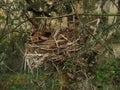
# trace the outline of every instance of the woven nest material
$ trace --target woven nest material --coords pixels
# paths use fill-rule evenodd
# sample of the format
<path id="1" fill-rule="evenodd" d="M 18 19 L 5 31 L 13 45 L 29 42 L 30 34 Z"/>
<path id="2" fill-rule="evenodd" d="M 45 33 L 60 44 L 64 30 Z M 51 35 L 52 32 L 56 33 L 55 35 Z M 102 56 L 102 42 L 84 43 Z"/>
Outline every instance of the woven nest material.
<path id="1" fill-rule="evenodd" d="M 75 35 L 76 32 L 77 31 L 68 29 L 66 30 L 61 30 L 58 32 L 59 31 L 52 32 L 51 30 L 52 35 L 48 37 L 42 34 L 44 36 L 41 36 L 46 38 L 44 41 L 44 38 L 40 40 L 36 41 L 38 42 L 33 42 L 32 40 L 26 43 L 26 47 L 24 48 L 26 48 L 24 58 L 25 56 L 25 70 L 28 67 L 29 70 L 34 70 L 32 69 L 37 68 L 43 64 L 45 63 L 43 62 L 52 61 L 50 60 L 57 62 L 62 62 L 66 59 L 66 55 L 76 52 L 80 50 L 80 46 L 78 42 L 83 39 L 79 37 L 81 37 L 80 35 L 78 38 L 74 39 L 72 38 L 76 36 Z"/>
<path id="2" fill-rule="evenodd" d="M 24 54 L 25 60 L 25 71 L 28 67 L 29 70 L 33 70 L 33 69 L 37 68 L 45 63 L 50 62 L 48 61 L 58 62 L 62 62 L 67 60 L 66 56 L 70 56 L 74 53 L 75 55 L 79 50 L 79 56 L 77 56 L 76 62 L 80 62 L 81 63 L 80 65 L 86 66 L 86 70 L 90 65 L 91 68 L 91 63 L 94 62 L 96 56 L 96 54 L 97 56 L 99 51 L 101 54 L 101 56 L 104 52 L 104 50 L 109 50 L 105 46 L 103 50 L 103 45 L 105 42 L 101 39 L 101 37 L 99 41 L 96 37 L 98 33 L 99 34 L 96 30 L 98 29 L 96 28 L 91 28 L 90 25 L 97 21 L 95 20 L 93 20 L 93 21 L 87 24 L 86 25 L 85 30 L 80 30 L 80 28 L 74 29 L 67 28 L 60 30 L 54 30 L 44 29 L 40 31 L 39 30 L 35 30 L 30 36 L 27 43 L 26 42 L 25 52 L 25 56 Z M 104 42 L 102 44 L 101 41 Z"/>

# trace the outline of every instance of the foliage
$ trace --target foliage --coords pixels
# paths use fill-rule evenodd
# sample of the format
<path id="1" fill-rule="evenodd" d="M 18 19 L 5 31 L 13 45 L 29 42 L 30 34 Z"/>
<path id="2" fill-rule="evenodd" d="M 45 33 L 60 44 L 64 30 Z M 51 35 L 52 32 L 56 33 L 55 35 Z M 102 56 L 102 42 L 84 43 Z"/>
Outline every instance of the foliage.
<path id="1" fill-rule="evenodd" d="M 0 29 L 0 57 L 1 57 L 0 59 L 2 67 L 1 68 L 0 72 L 6 72 L 8 70 L 9 72 L 8 67 L 9 67 L 15 70 L 19 70 L 20 66 L 21 68 L 21 64 L 22 60 L 20 59 L 23 59 L 22 54 L 24 54 L 20 51 L 24 51 L 24 44 L 26 41 L 26 37 L 27 33 L 25 29 L 25 28 L 22 27 L 26 24 L 22 23 L 24 22 L 21 16 L 22 15 L 22 11 L 21 13 L 23 6 L 22 8 L 19 1 L 10 2 L 6 2 L 3 0 L 0 2 L 1 12 L 4 14 L 1 14 L 0 19 L 1 24 Z M 17 57 L 17 61 L 16 59 Z M 15 65 L 12 65 L 13 64 Z"/>
<path id="2" fill-rule="evenodd" d="M 109 85 L 107 86 L 111 85 L 115 85 L 117 90 L 118 88 L 119 90 L 120 78 L 120 69 L 119 71 L 120 67 L 120 61 L 118 59 L 114 59 L 114 58 L 110 60 L 105 60 L 104 63 L 103 61 L 101 65 L 97 65 L 100 67 L 97 67 L 96 71 L 95 80 L 94 78 L 95 82 L 96 84 L 97 82 L 98 87 L 101 86 L 101 88 L 104 88 L 104 85 Z"/>
<path id="3" fill-rule="evenodd" d="M 1 75 L 0 80 L 0 84 L 1 86 L 4 82 L 9 87 L 4 87 L 4 89 L 17 90 L 19 89 L 26 90 L 42 89 L 47 90 L 49 87 L 49 90 L 60 90 L 62 88 L 74 90 L 75 89 L 80 89 L 80 85 L 85 87 L 89 87 L 91 84 L 87 86 L 85 80 L 93 76 L 94 77 L 92 84 L 99 87 L 103 87 L 107 85 L 113 85 L 113 87 L 118 84 L 120 83 L 120 71 L 119 73 L 120 64 L 119 60 L 114 59 L 110 60 L 104 60 L 97 68 L 96 62 L 98 59 L 102 60 L 100 56 L 101 54 L 103 58 L 105 53 L 101 50 L 98 51 L 97 54 L 92 49 L 97 43 L 101 44 L 102 40 L 106 40 L 106 38 L 110 32 L 114 29 L 117 31 L 119 30 L 119 22 L 114 23 L 111 25 L 107 25 L 107 17 L 105 16 L 100 16 L 101 20 L 100 24 L 97 28 L 97 35 L 87 34 L 90 33 L 86 30 L 91 30 L 86 27 L 86 24 L 89 22 L 99 17 L 95 16 L 97 17 L 89 16 L 84 16 L 74 17 L 77 18 L 79 22 L 81 20 L 82 23 L 78 30 L 82 32 L 87 39 L 85 43 L 81 43 L 81 46 L 85 45 L 85 47 L 81 47 L 81 51 L 77 53 L 70 56 L 66 57 L 67 59 L 66 60 L 62 62 L 56 63 L 49 62 L 49 63 L 39 67 L 37 70 L 35 70 L 27 75 L 22 74 L 11 75 L 11 77 L 8 73 L 19 72 L 20 74 L 20 69 L 22 64 L 24 51 L 25 49 L 25 43 L 27 40 L 27 38 L 32 30 L 32 25 L 28 22 L 27 22 L 29 18 L 26 18 L 26 13 L 30 15 L 30 17 L 35 18 L 36 16 L 43 17 L 52 17 L 52 12 L 57 14 L 53 16 L 68 14 L 75 12 L 73 9 L 74 8 L 73 3 L 78 1 L 80 0 L 51 0 L 53 4 L 49 4 L 46 0 L 17 0 L 9 1 L 1 0 L 0 3 L 0 8 L 3 12 L 3 15 L 0 15 L 0 23 L 2 23 L 0 27 L 0 73 L 2 73 L 5 75 Z M 97 4 L 97 0 L 84 0 L 83 3 L 83 12 L 86 13 L 94 13 L 95 7 L 96 2 Z M 80 54 L 82 54 L 85 59 L 84 61 L 78 62 L 77 59 L 81 58 Z M 87 62 L 94 63 L 92 67 L 87 64 L 85 65 L 82 64 L 87 63 Z M 119 38 L 118 32 L 115 36 L 118 40 Z M 74 38 L 75 38 L 80 35 L 77 32 Z M 108 48 L 106 44 L 110 44 L 106 42 L 104 46 Z M 39 22 L 43 20 L 38 20 L 34 19 Z M 90 58 L 89 61 L 86 59 Z M 83 82 L 82 85 L 81 85 L 81 82 Z M 7 72 L 8 75 L 6 75 Z"/>
<path id="4" fill-rule="evenodd" d="M 27 78 L 31 75 L 29 74 L 25 74 L 21 73 L 23 74 L 17 73 L 13 73 L 15 74 L 11 73 L 13 74 L 6 73 L 8 74 L 1 74 L 0 79 L 0 89 L 3 90 L 18 90 L 18 89 L 22 90 L 20 89 L 25 90 L 34 90 L 34 88 L 30 83 L 28 80 L 31 78 Z"/>

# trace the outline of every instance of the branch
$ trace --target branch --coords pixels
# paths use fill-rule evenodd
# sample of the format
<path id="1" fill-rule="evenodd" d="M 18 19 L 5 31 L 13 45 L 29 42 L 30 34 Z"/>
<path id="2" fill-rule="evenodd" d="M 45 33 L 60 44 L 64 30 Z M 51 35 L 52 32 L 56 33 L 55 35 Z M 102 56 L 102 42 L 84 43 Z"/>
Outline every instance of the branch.
<path id="1" fill-rule="evenodd" d="M 34 28 L 39 29 L 39 24 L 38 26 L 37 22 L 35 22 L 32 18 L 28 18 L 30 17 L 26 14 L 25 15 L 28 20 L 34 27 Z"/>
<path id="2" fill-rule="evenodd" d="M 115 5 L 118 10 L 120 10 L 120 7 L 114 2 L 116 1 L 111 0 L 111 2 Z"/>
<path id="3" fill-rule="evenodd" d="M 87 16 L 120 16 L 120 14 L 111 14 L 113 13 L 109 14 L 96 14 L 86 13 L 78 14 L 72 13 L 74 14 L 68 14 L 54 17 L 34 17 L 37 19 L 55 19 L 65 17 L 73 16 L 74 15 Z"/>
<path id="4" fill-rule="evenodd" d="M 27 22 L 29 20 L 25 20 L 23 21 L 18 25 L 14 28 L 11 30 L 13 31 L 11 31 L 7 33 L 6 33 L 0 37 L 0 42 L 3 38 L 4 39 L 5 36 L 11 33 L 16 32 L 15 30 L 23 24 Z"/>

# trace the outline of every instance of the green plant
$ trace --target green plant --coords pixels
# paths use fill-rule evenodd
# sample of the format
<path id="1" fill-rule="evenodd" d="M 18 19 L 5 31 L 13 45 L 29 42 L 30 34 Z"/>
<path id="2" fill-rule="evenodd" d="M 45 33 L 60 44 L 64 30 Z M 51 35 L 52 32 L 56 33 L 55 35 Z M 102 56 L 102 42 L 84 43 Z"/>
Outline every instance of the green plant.
<path id="1" fill-rule="evenodd" d="M 95 82 L 100 84 L 100 86 L 105 87 L 105 86 L 109 86 L 109 85 L 113 87 L 116 86 L 117 86 L 117 89 L 120 83 L 120 68 L 119 70 L 120 66 L 120 61 L 116 59 L 112 59 L 110 60 L 106 60 L 100 65 L 99 66 L 96 70 Z"/>

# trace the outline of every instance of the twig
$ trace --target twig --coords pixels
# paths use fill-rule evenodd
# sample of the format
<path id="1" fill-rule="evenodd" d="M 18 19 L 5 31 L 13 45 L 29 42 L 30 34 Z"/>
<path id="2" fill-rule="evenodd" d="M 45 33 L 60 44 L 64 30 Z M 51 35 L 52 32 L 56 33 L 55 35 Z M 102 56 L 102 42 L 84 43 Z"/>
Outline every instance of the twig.
<path id="1" fill-rule="evenodd" d="M 63 34 L 60 34 L 60 36 L 69 42 L 72 42 L 66 38 Z"/>
<path id="2" fill-rule="evenodd" d="M 29 45 L 31 47 L 36 47 L 42 50 L 48 51 L 52 51 L 57 50 L 57 48 L 51 49 L 41 48 L 41 46 L 35 45 L 26 44 Z"/>
<path id="3" fill-rule="evenodd" d="M 59 69 L 55 64 L 52 59 L 51 61 L 53 65 L 56 69 L 60 76 L 60 74 L 61 74 Z"/>
<path id="4" fill-rule="evenodd" d="M 16 41 L 15 43 L 16 47 L 18 48 L 22 55 L 24 55 L 24 52 L 20 47 Z"/>
<path id="5" fill-rule="evenodd" d="M 29 57 L 30 56 L 43 56 L 43 54 L 26 54 L 24 55 Z"/>
<path id="6" fill-rule="evenodd" d="M 87 32 L 95 39 L 98 43 L 106 48 L 106 50 L 107 50 L 111 53 L 113 52 L 108 48 L 110 47 L 108 47 L 99 41 L 97 39 L 90 31 L 86 29 Z"/>
<path id="7" fill-rule="evenodd" d="M 93 13 L 95 14 L 89 13 L 81 13 L 83 14 L 79 14 L 76 15 L 84 16 L 120 16 L 120 14 L 112 14 L 114 13 L 108 14 L 99 14 Z M 33 18 L 40 19 L 54 19 L 66 17 L 73 16 L 77 14 L 74 13 L 70 13 L 72 14 L 68 14 L 54 17 L 35 17 Z"/>
<path id="8" fill-rule="evenodd" d="M 82 72 L 88 81 L 88 77 L 86 73 L 87 72 L 85 72 L 82 70 L 79 71 Z"/>
<path id="9" fill-rule="evenodd" d="M 1 40 L 7 35 L 11 33 L 16 32 L 15 30 L 23 24 L 29 20 L 25 20 L 23 21 L 18 25 L 14 28 L 13 27 L 12 31 L 9 32 L 4 35 L 1 36 L 0 39 Z"/>
<path id="10" fill-rule="evenodd" d="M 113 1 L 114 0 L 110 0 L 116 7 L 119 11 L 120 9 L 120 8 L 115 2 L 115 0 Z M 117 1 L 117 3 L 118 3 L 118 2 Z"/>
<path id="11" fill-rule="evenodd" d="M 15 73 L 18 73 L 13 70 L 8 66 L 4 63 L 4 66 L 9 70 Z"/>
<path id="12" fill-rule="evenodd" d="M 58 43 L 56 37 L 59 33 L 60 31 L 61 30 L 56 30 L 56 31 L 53 37 L 56 45 L 57 47 L 58 49 L 59 47 Z"/>
<path id="13" fill-rule="evenodd" d="M 33 19 L 29 18 L 28 13 L 26 14 L 25 15 L 28 20 L 34 27 L 34 28 L 38 30 L 39 28 L 39 26 Z"/>

